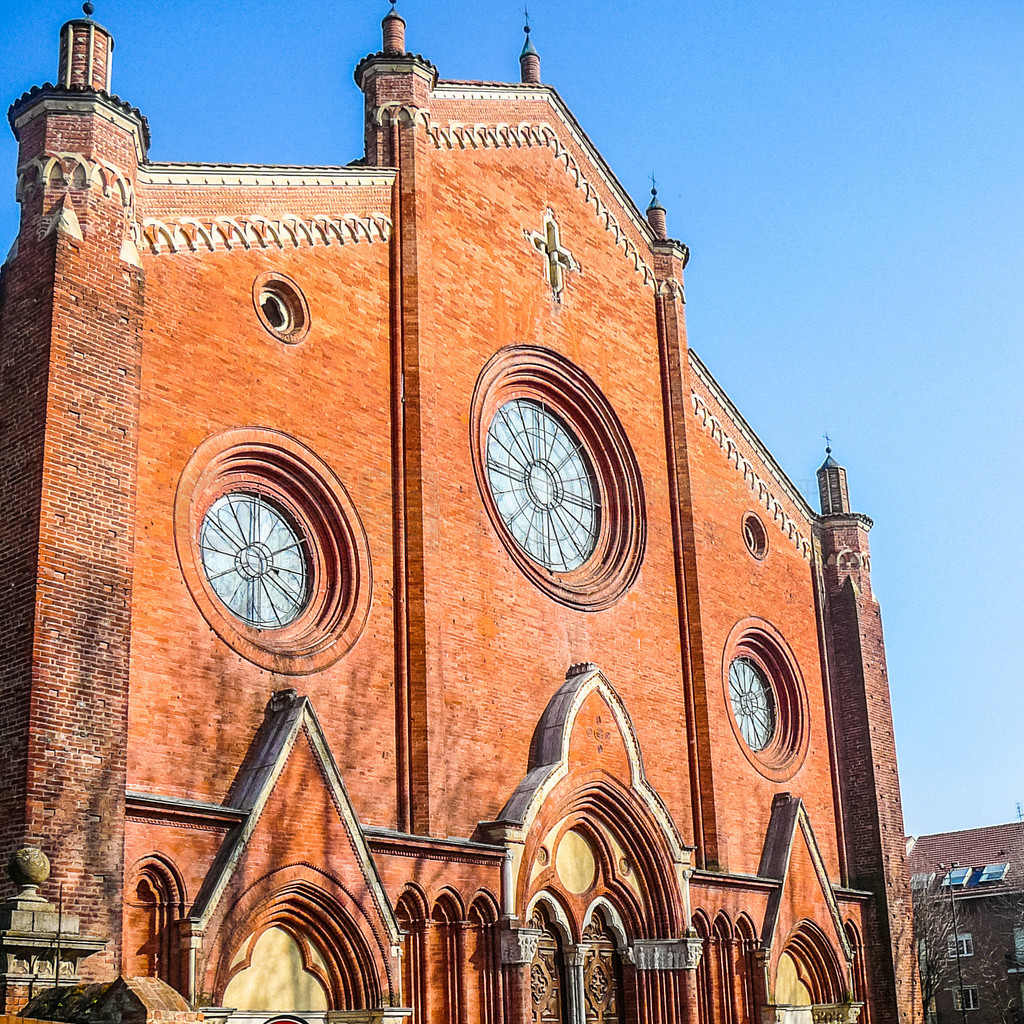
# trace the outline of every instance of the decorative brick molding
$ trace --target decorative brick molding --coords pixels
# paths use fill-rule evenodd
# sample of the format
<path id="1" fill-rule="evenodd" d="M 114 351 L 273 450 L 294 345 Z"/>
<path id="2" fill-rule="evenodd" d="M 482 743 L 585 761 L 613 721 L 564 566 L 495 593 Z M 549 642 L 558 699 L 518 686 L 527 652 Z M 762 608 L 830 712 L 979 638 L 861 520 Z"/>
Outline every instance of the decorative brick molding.
<path id="1" fill-rule="evenodd" d="M 389 241 L 392 225 L 390 218 L 379 212 L 364 216 L 350 214 L 334 217 L 318 215 L 306 220 L 290 213 L 272 218 L 258 215 L 243 217 L 219 217 L 202 221 L 196 218 L 186 217 L 165 220 L 145 218 L 141 229 L 142 240 L 152 254 L 188 252 L 205 252 L 276 248 L 280 249 L 310 246 L 382 241 Z"/>
<path id="2" fill-rule="evenodd" d="M 21 203 L 29 191 L 41 184 L 51 187 L 64 187 L 77 190 L 97 187 L 101 189 L 104 196 L 118 195 L 126 209 L 134 211 L 135 200 L 132 185 L 122 170 L 105 161 L 91 158 L 76 152 L 59 151 L 41 154 L 18 167 L 15 199 Z"/>
<path id="3" fill-rule="evenodd" d="M 19 167 L 16 188 L 16 200 L 22 204 L 37 187 L 62 189 L 66 198 L 71 193 L 99 189 L 104 197 L 120 199 L 124 214 L 124 236 L 120 257 L 128 262 L 138 266 L 138 246 L 141 238 L 137 220 L 135 191 L 130 180 L 123 170 L 106 161 L 91 158 L 77 152 L 54 151 L 33 158 Z M 54 216 L 49 219 L 45 218 L 40 227 L 40 237 L 52 227 Z M 72 208 L 64 217 L 76 217 Z M 80 227 L 77 236 L 82 237 Z"/>
<path id="4" fill-rule="evenodd" d="M 810 560 L 812 548 L 810 539 L 801 528 L 804 524 L 800 523 L 787 513 L 781 502 L 766 482 L 757 474 L 751 461 L 742 455 L 739 443 L 727 433 L 720 420 L 714 416 L 703 397 L 694 390 L 691 395 L 695 416 L 730 461 L 741 474 L 760 506 L 766 510 L 785 536 L 789 539 L 804 558 Z"/>
<path id="5" fill-rule="evenodd" d="M 554 157 L 573 180 L 575 187 L 582 192 L 585 203 L 592 204 L 599 220 L 636 271 L 640 274 L 646 287 L 656 288 L 657 280 L 653 270 L 642 257 L 639 250 L 625 232 L 609 206 L 603 201 L 594 185 L 585 177 L 576 159 L 559 138 L 554 128 L 547 123 L 513 125 L 500 123 L 490 125 L 482 124 L 466 125 L 455 123 L 443 126 L 432 125 L 427 114 L 424 127 L 437 149 L 492 149 L 543 146 L 551 149 Z"/>

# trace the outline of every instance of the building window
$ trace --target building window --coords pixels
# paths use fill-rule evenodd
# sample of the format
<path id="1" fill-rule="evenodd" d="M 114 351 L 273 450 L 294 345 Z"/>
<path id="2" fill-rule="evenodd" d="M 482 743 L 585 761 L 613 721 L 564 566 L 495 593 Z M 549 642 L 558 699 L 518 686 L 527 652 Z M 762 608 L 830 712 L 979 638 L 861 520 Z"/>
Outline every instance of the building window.
<path id="1" fill-rule="evenodd" d="M 979 883 L 995 882 L 1002 881 L 1008 871 L 1009 863 L 996 863 L 986 865 L 978 879 Z"/>
<path id="2" fill-rule="evenodd" d="M 302 443 L 278 431 L 247 426 L 215 435 L 201 444 L 185 466 L 175 500 L 174 529 L 179 562 L 189 593 L 213 630 L 237 653 L 267 670 L 284 674 L 307 674 L 333 664 L 355 643 L 367 619 L 373 590 L 368 541 L 350 497 L 330 468 Z"/>
<path id="3" fill-rule="evenodd" d="M 972 933 L 959 933 L 956 935 L 950 935 L 947 937 L 948 957 L 953 958 L 958 955 L 961 957 L 969 957 L 974 955 Z"/>
<path id="4" fill-rule="evenodd" d="M 942 885 L 945 887 L 963 887 L 966 883 L 971 873 L 972 868 L 955 868 L 950 870 L 943 880 Z"/>
<path id="5" fill-rule="evenodd" d="M 202 563 L 208 580 L 217 596 L 233 614 L 258 630 L 285 627 L 300 615 L 307 601 L 309 585 L 305 538 L 284 509 L 257 492 L 233 491 L 218 497 L 204 517 L 199 535 Z"/>
<path id="6" fill-rule="evenodd" d="M 744 541 L 748 550 L 753 557 L 759 560 L 764 558 L 768 550 L 768 537 L 764 526 L 759 517 L 752 512 L 748 512 L 743 518 L 742 529 Z"/>
<path id="7" fill-rule="evenodd" d="M 729 668 L 729 689 L 732 708 L 744 740 L 752 751 L 759 751 L 768 746 L 775 732 L 775 705 L 770 684 L 756 663 L 748 658 L 736 658 Z"/>
<path id="8" fill-rule="evenodd" d="M 980 1005 L 979 1001 L 978 988 L 975 986 L 965 986 L 961 989 L 959 988 L 953 989 L 953 996 L 954 1008 L 959 1011 L 962 1010 L 978 1010 Z"/>
<path id="9" fill-rule="evenodd" d="M 310 317 L 308 304 L 302 291 L 294 281 L 280 273 L 265 273 L 256 278 L 253 285 L 253 302 L 257 316 L 263 327 L 278 340 L 291 344 L 301 342 L 309 332 Z"/>
<path id="10" fill-rule="evenodd" d="M 592 469 L 585 448 L 567 425 L 540 403 L 527 399 L 514 399 L 498 407 L 487 432 L 486 465 L 488 483 L 502 521 L 527 556 L 554 572 L 569 572 L 583 564 L 595 550 L 599 527 L 599 502 Z"/>
<path id="11" fill-rule="evenodd" d="M 485 508 L 508 555 L 530 582 L 560 603 L 579 610 L 600 612 L 622 598 L 639 573 L 646 541 L 643 487 L 639 468 L 620 421 L 595 383 L 581 370 L 551 350 L 530 346 L 511 346 L 499 350 L 482 369 L 472 398 L 470 436 L 474 471 Z"/>
<path id="12" fill-rule="evenodd" d="M 774 781 L 785 781 L 797 771 L 806 754 L 808 739 L 807 721 L 808 705 L 806 692 L 795 657 L 783 637 L 764 619 L 748 618 L 734 625 L 726 644 L 723 661 L 723 694 L 734 734 L 743 753 L 760 774 Z"/>
<path id="13" fill-rule="evenodd" d="M 1024 927 L 1014 927 L 1014 954 L 1017 967 L 1024 967 Z"/>

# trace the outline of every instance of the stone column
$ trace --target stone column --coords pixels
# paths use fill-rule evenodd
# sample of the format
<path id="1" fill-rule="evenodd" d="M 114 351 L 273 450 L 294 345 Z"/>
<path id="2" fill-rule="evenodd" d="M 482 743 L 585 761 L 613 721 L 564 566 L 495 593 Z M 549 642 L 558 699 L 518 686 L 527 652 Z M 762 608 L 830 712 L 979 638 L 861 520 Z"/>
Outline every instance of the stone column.
<path id="1" fill-rule="evenodd" d="M 532 1008 L 529 971 L 538 947 L 541 931 L 537 929 L 516 928 L 513 921 L 505 921 L 500 934 L 500 952 L 505 994 L 505 1024 L 530 1024 Z"/>

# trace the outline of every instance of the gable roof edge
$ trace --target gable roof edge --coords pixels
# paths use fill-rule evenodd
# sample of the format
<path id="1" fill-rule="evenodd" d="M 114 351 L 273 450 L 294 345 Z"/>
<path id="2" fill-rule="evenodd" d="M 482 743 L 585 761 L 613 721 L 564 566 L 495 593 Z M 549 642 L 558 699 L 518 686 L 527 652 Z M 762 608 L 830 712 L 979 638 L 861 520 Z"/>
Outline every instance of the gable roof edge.
<path id="1" fill-rule="evenodd" d="M 297 697 L 290 705 L 282 706 L 275 695 L 268 706 L 267 715 L 256 734 L 226 802 L 227 806 L 247 812 L 246 820 L 226 836 L 189 912 L 194 931 L 201 932 L 207 928 L 222 898 L 301 732 L 305 729 L 341 820 L 353 841 L 355 855 L 393 946 L 400 944 L 400 929 L 373 858 L 336 763 L 311 703 L 307 697 Z"/>
<path id="2" fill-rule="evenodd" d="M 510 84 L 443 80 L 438 83 L 431 95 L 440 99 L 467 100 L 477 99 L 500 100 L 546 100 L 573 140 L 593 163 L 605 186 L 630 218 L 632 224 L 651 248 L 661 241 L 655 235 L 639 207 L 626 190 L 600 152 L 554 87 L 549 85 Z"/>

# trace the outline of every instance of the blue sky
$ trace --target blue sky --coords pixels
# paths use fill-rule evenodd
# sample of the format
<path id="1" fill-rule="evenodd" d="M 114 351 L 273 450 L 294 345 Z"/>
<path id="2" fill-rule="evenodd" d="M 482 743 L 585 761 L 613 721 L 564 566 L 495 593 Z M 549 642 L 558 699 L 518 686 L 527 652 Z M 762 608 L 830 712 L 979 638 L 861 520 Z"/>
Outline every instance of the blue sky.
<path id="1" fill-rule="evenodd" d="M 883 609 L 907 829 L 919 833 L 1009 821 L 1024 798 L 1020 572 L 1024 478 L 1016 461 L 1022 445 L 1024 281 L 1024 7 L 1015 2 L 636 0 L 532 0 L 531 14 L 545 81 L 556 87 L 638 204 L 646 205 L 650 172 L 656 173 L 671 232 L 691 245 L 687 288 L 689 340 L 796 483 L 812 497 L 826 429 L 849 475 L 853 506 L 873 517 L 873 577 Z M 114 91 L 147 114 L 153 131 L 152 160 L 342 164 L 361 155 L 361 98 L 350 76 L 358 57 L 378 48 L 383 0 L 255 4 L 238 0 L 98 0 L 96 18 L 115 34 Z M 516 80 L 523 14 L 517 2 L 401 0 L 409 48 L 432 59 L 445 79 Z M 7 102 L 56 74 L 58 26 L 80 10 L 74 3 L 0 0 L 0 85 Z M 5 132 L 0 140 L 0 249 L 6 251 L 16 232 L 14 139 Z"/>

